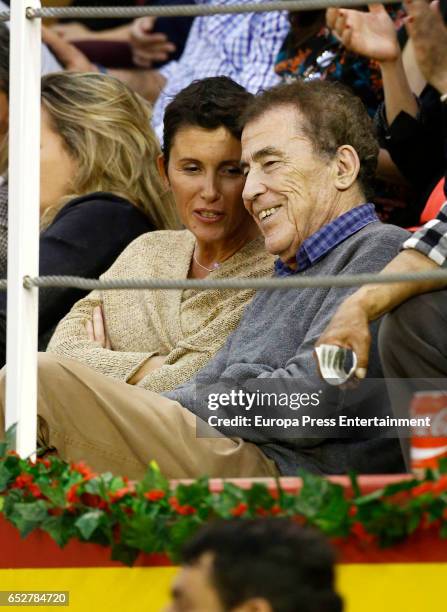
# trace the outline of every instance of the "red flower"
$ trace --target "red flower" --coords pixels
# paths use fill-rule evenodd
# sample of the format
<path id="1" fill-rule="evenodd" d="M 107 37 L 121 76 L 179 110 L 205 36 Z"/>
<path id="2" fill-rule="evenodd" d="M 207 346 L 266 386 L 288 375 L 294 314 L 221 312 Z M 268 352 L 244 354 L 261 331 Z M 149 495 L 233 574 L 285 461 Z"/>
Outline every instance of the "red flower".
<path id="1" fill-rule="evenodd" d="M 28 487 L 28 491 L 33 497 L 38 498 L 42 498 L 43 496 L 39 486 L 38 485 L 34 483 L 30 483 Z"/>
<path id="2" fill-rule="evenodd" d="M 179 504 L 178 500 L 176 497 L 172 497 L 168 500 L 170 505 L 178 514 L 186 516 L 187 515 L 191 515 L 196 513 L 196 509 L 193 507 L 189 505 L 183 505 Z"/>
<path id="3" fill-rule="evenodd" d="M 17 476 L 12 486 L 12 488 L 17 488 L 21 489 L 28 488 L 30 484 L 32 484 L 33 480 L 33 476 L 29 474 L 19 474 L 21 475 Z"/>
<path id="4" fill-rule="evenodd" d="M 99 495 L 87 493 L 83 493 L 80 498 L 82 503 L 88 506 L 93 508 L 104 509 L 108 509 L 108 503 L 99 496 Z"/>
<path id="5" fill-rule="evenodd" d="M 96 473 L 92 472 L 92 470 L 84 463 L 86 462 L 80 462 L 78 463 L 72 463 L 71 465 L 71 469 L 76 472 L 77 472 L 82 475 L 85 481 L 89 480 L 96 477 Z"/>
<path id="6" fill-rule="evenodd" d="M 275 515 L 281 514 L 282 510 L 279 505 L 274 505 L 271 509 L 270 511 L 272 516 L 277 516 Z"/>
<path id="7" fill-rule="evenodd" d="M 372 543 L 374 540 L 374 535 L 370 534 L 366 531 L 364 527 L 361 523 L 357 521 L 352 525 L 351 529 L 351 533 L 360 540 L 366 543 Z"/>
<path id="8" fill-rule="evenodd" d="M 418 497 L 422 495 L 427 493 L 431 493 L 433 488 L 433 483 L 431 482 L 425 482 L 411 489 L 411 495 L 414 497 Z"/>
<path id="9" fill-rule="evenodd" d="M 48 514 L 52 516 L 59 516 L 63 513 L 63 509 L 59 507 L 48 508 Z"/>
<path id="10" fill-rule="evenodd" d="M 48 469 L 51 467 L 51 462 L 47 459 L 43 458 L 39 458 L 37 459 L 36 460 L 36 464 L 40 464 L 44 465 L 44 467 Z"/>
<path id="11" fill-rule="evenodd" d="M 264 508 L 260 507 L 256 509 L 256 515 L 262 517 L 268 516 L 270 514 L 269 511 Z"/>
<path id="12" fill-rule="evenodd" d="M 66 501 L 70 504 L 80 503 L 79 502 L 80 500 L 78 494 L 77 496 L 77 492 L 79 485 L 75 484 L 70 487 L 70 488 L 66 495 Z"/>
<path id="13" fill-rule="evenodd" d="M 153 502 L 159 501 L 165 497 L 165 493 L 163 490 L 159 489 L 153 489 L 149 491 L 145 493 L 144 492 L 144 497 L 150 501 Z"/>
<path id="14" fill-rule="evenodd" d="M 118 501 L 127 495 L 131 495 L 135 492 L 133 486 L 125 486 L 121 488 L 114 492 L 109 493 L 109 496 L 111 503 L 117 502 Z"/>
<path id="15" fill-rule="evenodd" d="M 440 494 L 446 491 L 447 491 L 447 475 L 443 475 L 439 480 L 433 483 L 432 486 L 432 491 L 436 494 Z"/>
<path id="16" fill-rule="evenodd" d="M 443 511 L 442 516 L 443 519 L 447 521 L 447 509 L 446 507 Z"/>
<path id="17" fill-rule="evenodd" d="M 353 505 L 351 505 L 348 511 L 348 516 L 350 517 L 354 517 L 357 515 L 358 511 L 358 510 L 357 506 Z"/>
<path id="18" fill-rule="evenodd" d="M 237 517 L 241 516 L 246 513 L 248 509 L 248 505 L 245 503 L 240 502 L 240 503 L 231 510 L 231 515 L 235 517 Z"/>

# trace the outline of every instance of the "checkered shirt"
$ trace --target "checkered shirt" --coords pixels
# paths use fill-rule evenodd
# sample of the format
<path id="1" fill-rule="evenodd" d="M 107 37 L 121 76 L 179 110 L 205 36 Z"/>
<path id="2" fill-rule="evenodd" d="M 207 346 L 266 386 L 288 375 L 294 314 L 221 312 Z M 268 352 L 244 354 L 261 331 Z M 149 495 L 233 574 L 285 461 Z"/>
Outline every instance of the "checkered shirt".
<path id="1" fill-rule="evenodd" d="M 280 79 L 274 71 L 275 59 L 289 30 L 287 12 L 275 12 L 205 16 L 195 18 L 182 55 L 178 61 L 171 61 L 160 69 L 160 73 L 168 80 L 160 94 L 154 107 L 153 125 L 161 142 L 162 134 L 163 115 L 167 105 L 177 93 L 195 80 L 220 75 L 228 76 L 253 93 L 278 83 Z M 250 2 L 253 0 L 195 0 L 197 4 L 230 5 Z M 263 0 L 254 0 L 260 4 Z"/>
<path id="2" fill-rule="evenodd" d="M 309 268 L 319 260 L 330 253 L 336 246 L 370 223 L 379 221 L 373 204 L 368 203 L 355 207 L 324 226 L 305 240 L 300 247 L 296 255 L 297 268 L 293 270 L 279 259 L 275 263 L 275 276 L 286 276 L 300 272 Z"/>
<path id="3" fill-rule="evenodd" d="M 439 212 L 436 218 L 429 221 L 417 231 L 408 239 L 403 244 L 402 249 L 414 249 L 426 255 L 440 266 L 447 266 L 447 202 L 445 202 Z"/>

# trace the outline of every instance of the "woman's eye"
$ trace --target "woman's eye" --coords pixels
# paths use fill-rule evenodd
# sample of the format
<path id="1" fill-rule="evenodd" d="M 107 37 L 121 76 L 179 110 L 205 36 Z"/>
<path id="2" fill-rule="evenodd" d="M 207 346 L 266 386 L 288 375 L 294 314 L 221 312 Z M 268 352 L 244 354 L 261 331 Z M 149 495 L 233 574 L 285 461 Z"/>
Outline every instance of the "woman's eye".
<path id="1" fill-rule="evenodd" d="M 194 173 L 198 171 L 199 170 L 198 166 L 192 165 L 187 165 L 189 166 L 184 166 L 183 170 L 190 173 Z"/>
<path id="2" fill-rule="evenodd" d="M 240 167 L 238 166 L 227 166 L 229 167 L 224 167 L 223 170 L 224 174 L 232 176 L 240 176 L 242 175 L 242 171 Z"/>

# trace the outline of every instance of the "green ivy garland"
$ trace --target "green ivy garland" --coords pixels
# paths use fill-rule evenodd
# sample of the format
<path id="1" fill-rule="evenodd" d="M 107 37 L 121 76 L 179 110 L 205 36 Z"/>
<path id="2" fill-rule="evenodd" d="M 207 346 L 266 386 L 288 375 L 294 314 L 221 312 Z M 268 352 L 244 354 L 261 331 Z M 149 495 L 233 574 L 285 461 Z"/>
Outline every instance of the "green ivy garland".
<path id="1" fill-rule="evenodd" d="M 303 486 L 297 494 L 284 491 L 278 482 L 276 490 L 271 491 L 263 484 L 255 483 L 248 490 L 226 482 L 221 493 L 210 492 L 208 479 L 203 477 L 190 484 L 179 484 L 173 488 L 155 463 L 151 463 L 143 479 L 136 483 L 109 473 L 95 474 L 83 463 L 69 464 L 54 456 L 33 461 L 21 458 L 15 453 L 7 450 L 7 443 L 0 443 L 0 511 L 19 531 L 23 537 L 36 529 L 44 530 L 62 547 L 72 538 L 111 547 L 113 558 L 131 566 L 141 551 L 147 553 L 167 553 L 174 562 L 182 545 L 203 523 L 214 518 L 228 519 L 233 517 L 284 516 L 315 526 L 331 538 L 354 536 L 366 542 L 375 541 L 379 546 L 388 547 L 403 541 L 418 529 L 428 526 L 439 529 L 440 538 L 447 538 L 447 460 L 442 461 L 438 470 L 428 470 L 423 479 L 407 479 L 362 496 L 355 474 L 351 476 L 353 495 L 340 486 L 318 476 L 302 472 Z"/>

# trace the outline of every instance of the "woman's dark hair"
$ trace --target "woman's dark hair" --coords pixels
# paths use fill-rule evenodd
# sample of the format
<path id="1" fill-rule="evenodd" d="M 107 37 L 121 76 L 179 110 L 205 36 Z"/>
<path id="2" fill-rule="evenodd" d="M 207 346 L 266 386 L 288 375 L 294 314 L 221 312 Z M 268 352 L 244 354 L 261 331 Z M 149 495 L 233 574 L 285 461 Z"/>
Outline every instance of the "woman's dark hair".
<path id="1" fill-rule="evenodd" d="M 226 76 L 218 76 L 195 81 L 178 93 L 167 107 L 164 114 L 163 149 L 166 166 L 169 160 L 169 156 L 176 133 L 183 127 L 192 126 L 213 130 L 223 126 L 236 138 L 241 138 L 240 116 L 253 96 L 241 86 Z"/>

